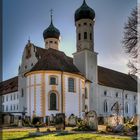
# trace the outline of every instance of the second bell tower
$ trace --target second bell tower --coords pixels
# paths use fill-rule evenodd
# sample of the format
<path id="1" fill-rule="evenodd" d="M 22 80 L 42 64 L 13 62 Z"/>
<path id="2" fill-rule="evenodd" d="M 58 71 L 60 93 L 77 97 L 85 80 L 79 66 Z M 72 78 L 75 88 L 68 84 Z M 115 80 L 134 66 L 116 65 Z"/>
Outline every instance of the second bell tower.
<path id="1" fill-rule="evenodd" d="M 94 10 L 89 7 L 84 0 L 82 5 L 76 10 L 75 15 L 76 37 L 77 36 L 76 45 L 77 51 L 73 54 L 74 58 L 74 63 L 76 66 L 85 77 L 91 81 L 89 92 L 89 100 L 88 98 L 89 104 L 89 110 L 93 110 L 97 112 L 98 115 L 98 84 L 97 59 L 97 54 L 94 50 L 94 28 L 95 18 L 95 14 Z"/>

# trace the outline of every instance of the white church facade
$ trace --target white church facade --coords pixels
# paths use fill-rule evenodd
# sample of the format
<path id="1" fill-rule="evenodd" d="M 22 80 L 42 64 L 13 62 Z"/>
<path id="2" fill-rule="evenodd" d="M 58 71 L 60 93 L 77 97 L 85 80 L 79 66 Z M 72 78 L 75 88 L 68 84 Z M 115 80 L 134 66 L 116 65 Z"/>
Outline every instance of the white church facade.
<path id="1" fill-rule="evenodd" d="M 51 18 L 51 22 L 48 28 L 44 30 L 43 35 L 45 44 L 45 48 L 42 48 L 35 45 L 29 40 L 23 51 L 22 60 L 19 70 L 18 76 L 2 82 L 0 84 L 0 95 L 2 99 L 2 114 L 9 114 L 15 116 L 20 116 L 24 115 L 31 118 L 35 115 L 44 119 L 52 114 L 61 113 L 65 113 L 66 117 L 68 117 L 72 114 L 78 117 L 82 118 L 84 113 L 88 111 L 92 110 L 96 111 L 98 118 L 105 118 L 115 113 L 112 108 L 115 103 L 118 103 L 120 106 L 120 115 L 127 117 L 131 117 L 137 114 L 137 80 L 135 76 L 130 75 L 118 72 L 113 70 L 98 66 L 98 53 L 95 52 L 94 45 L 94 32 L 95 14 L 94 10 L 90 8 L 84 0 L 82 5 L 76 10 L 75 15 L 76 37 L 76 52 L 73 53 L 73 58 L 67 56 L 64 52 L 60 51 L 60 31 L 53 25 L 52 16 Z"/>

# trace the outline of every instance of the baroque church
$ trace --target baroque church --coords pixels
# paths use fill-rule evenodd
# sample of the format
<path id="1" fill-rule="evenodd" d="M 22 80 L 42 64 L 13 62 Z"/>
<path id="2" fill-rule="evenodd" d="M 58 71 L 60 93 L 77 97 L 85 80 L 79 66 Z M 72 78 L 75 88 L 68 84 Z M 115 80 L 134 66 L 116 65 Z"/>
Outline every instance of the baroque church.
<path id="1" fill-rule="evenodd" d="M 84 113 L 92 110 L 96 111 L 98 118 L 104 119 L 115 113 L 112 108 L 115 103 L 117 103 L 121 106 L 120 113 L 123 117 L 130 117 L 134 116 L 137 112 L 137 81 L 135 76 L 115 71 L 98 65 L 98 54 L 95 50 L 94 45 L 94 35 L 95 13 L 93 9 L 89 7 L 87 3 L 83 0 L 82 5 L 76 11 L 74 17 L 75 21 L 76 33 L 76 52 L 73 53 L 73 58 L 66 55 L 64 52 L 60 51 L 60 42 L 61 44 L 60 35 L 60 31 L 55 27 L 51 17 L 51 21 L 49 27 L 44 30 L 43 35 L 45 46 L 44 48 L 39 47 L 34 44 L 29 40 L 25 47 L 23 52 L 21 64 L 19 67 L 18 76 L 2 82 L 0 84 L 0 95 L 2 102 L 1 110 L 4 115 L 8 114 L 12 116 L 20 116 L 24 115 L 31 118 L 35 115 L 41 118 L 45 121 L 46 116 L 50 116 L 52 114 L 61 113 L 65 113 L 66 117 L 68 117 L 72 114 L 82 119 Z"/>

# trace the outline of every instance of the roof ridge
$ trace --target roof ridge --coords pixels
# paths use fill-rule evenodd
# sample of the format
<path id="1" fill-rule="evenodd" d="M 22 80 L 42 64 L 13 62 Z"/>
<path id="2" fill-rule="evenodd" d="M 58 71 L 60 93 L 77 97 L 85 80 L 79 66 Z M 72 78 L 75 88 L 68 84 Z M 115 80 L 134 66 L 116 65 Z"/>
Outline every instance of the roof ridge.
<path id="1" fill-rule="evenodd" d="M 0 84 L 3 84 L 1 83 L 6 82 L 13 79 L 18 78 L 18 76 L 16 76 L 9 79 L 7 79 L 5 80 L 0 82 Z"/>
<path id="2" fill-rule="evenodd" d="M 116 70 L 108 68 L 101 66 L 98 65 L 98 67 L 99 67 L 109 70 L 122 74 L 129 76 L 130 76 L 130 75 Z"/>

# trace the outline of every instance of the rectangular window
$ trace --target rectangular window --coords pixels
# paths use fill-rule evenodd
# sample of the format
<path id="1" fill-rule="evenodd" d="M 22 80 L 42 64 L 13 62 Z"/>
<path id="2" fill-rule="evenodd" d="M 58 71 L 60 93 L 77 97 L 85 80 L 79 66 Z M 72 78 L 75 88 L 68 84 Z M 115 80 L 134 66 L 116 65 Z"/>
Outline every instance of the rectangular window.
<path id="1" fill-rule="evenodd" d="M 11 96 L 11 101 L 12 99 L 12 94 Z"/>
<path id="2" fill-rule="evenodd" d="M 4 105 L 2 105 L 2 111 L 4 111 Z"/>
<path id="3" fill-rule="evenodd" d="M 86 89 L 85 87 L 85 99 L 89 98 L 88 97 L 87 87 Z"/>
<path id="4" fill-rule="evenodd" d="M 81 40 L 81 34 L 79 32 L 78 36 L 78 40 Z"/>
<path id="5" fill-rule="evenodd" d="M 50 85 L 57 85 L 57 77 L 50 77 Z"/>
<path id="6" fill-rule="evenodd" d="M 15 99 L 15 93 L 14 95 L 14 101 Z"/>
<path id="7" fill-rule="evenodd" d="M 18 109 L 18 104 L 17 106 L 17 111 Z"/>
<path id="8" fill-rule="evenodd" d="M 6 97 L 6 101 L 8 101 L 8 94 Z"/>
<path id="9" fill-rule="evenodd" d="M 8 104 L 6 107 L 6 111 L 8 111 Z"/>
<path id="10" fill-rule="evenodd" d="M 22 87 L 21 92 L 21 97 L 24 97 L 24 91 Z"/>
<path id="11" fill-rule="evenodd" d="M 90 40 L 92 40 L 92 33 L 90 33 Z"/>
<path id="12" fill-rule="evenodd" d="M 4 96 L 2 96 L 2 102 L 4 102 Z"/>
<path id="13" fill-rule="evenodd" d="M 68 91 L 71 92 L 75 92 L 75 79 L 73 78 L 69 78 L 68 81 Z"/>
<path id="14" fill-rule="evenodd" d="M 84 32 L 84 39 L 87 39 L 87 32 Z"/>

